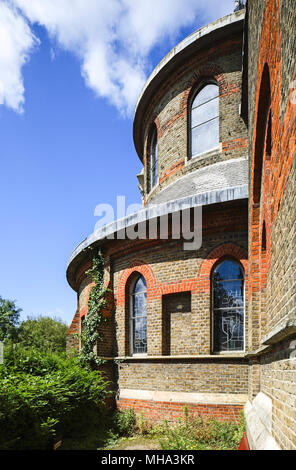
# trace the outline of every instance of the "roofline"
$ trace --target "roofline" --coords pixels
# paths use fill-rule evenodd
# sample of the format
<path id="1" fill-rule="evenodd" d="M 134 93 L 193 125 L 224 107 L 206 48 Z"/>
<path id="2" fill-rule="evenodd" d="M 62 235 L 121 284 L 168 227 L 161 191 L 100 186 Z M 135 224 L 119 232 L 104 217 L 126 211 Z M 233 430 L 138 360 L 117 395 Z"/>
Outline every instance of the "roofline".
<path id="1" fill-rule="evenodd" d="M 141 124 L 143 116 L 147 107 L 150 102 L 155 90 L 169 75 L 177 67 L 188 57 L 197 51 L 220 39 L 232 34 L 243 32 L 243 25 L 245 14 L 245 9 L 243 9 L 228 15 L 213 22 L 199 29 L 187 37 L 172 49 L 155 68 L 147 80 L 140 95 L 135 109 L 133 127 L 133 136 L 135 148 L 140 159 L 142 162 L 143 143 L 141 137 Z"/>
<path id="2" fill-rule="evenodd" d="M 68 263 L 66 272 L 67 280 L 71 287 L 75 290 L 75 276 L 76 270 L 85 255 L 85 251 L 94 245 L 103 245 L 104 243 L 115 239 L 114 235 L 119 232 L 140 223 L 148 221 L 169 214 L 175 213 L 186 209 L 237 200 L 248 199 L 248 185 L 244 185 L 213 190 L 158 204 L 154 206 L 152 205 L 142 209 L 135 213 L 113 222 L 97 230 L 81 242 L 74 250 L 71 255 Z"/>

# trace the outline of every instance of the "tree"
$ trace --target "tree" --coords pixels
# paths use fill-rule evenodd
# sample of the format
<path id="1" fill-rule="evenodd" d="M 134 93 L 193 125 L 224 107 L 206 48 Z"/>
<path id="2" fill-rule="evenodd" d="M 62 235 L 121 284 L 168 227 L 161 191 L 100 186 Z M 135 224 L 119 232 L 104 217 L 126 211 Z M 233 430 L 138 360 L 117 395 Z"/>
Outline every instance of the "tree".
<path id="1" fill-rule="evenodd" d="M 10 339 L 15 340 L 17 336 L 20 315 L 21 309 L 16 307 L 15 301 L 7 300 L 0 297 L 0 341 L 4 341 Z"/>
<path id="2" fill-rule="evenodd" d="M 62 320 L 55 318 L 54 319 L 46 316 L 41 316 L 37 317 L 28 317 L 27 320 L 21 323 L 18 330 L 18 341 L 20 345 L 26 348 L 35 348 L 41 351 L 65 351 L 66 345 L 66 334 L 69 327 Z"/>

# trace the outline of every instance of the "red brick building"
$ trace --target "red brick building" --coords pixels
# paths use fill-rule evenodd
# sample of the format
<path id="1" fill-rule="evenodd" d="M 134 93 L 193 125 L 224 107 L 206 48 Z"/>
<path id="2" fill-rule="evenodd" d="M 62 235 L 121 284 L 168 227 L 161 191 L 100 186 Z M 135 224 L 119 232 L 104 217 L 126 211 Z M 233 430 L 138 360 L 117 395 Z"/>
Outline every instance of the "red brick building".
<path id="1" fill-rule="evenodd" d="M 144 169 L 138 177 L 144 209 L 96 231 L 80 244 L 71 255 L 67 270 L 67 280 L 78 295 L 78 307 L 68 334 L 68 348 L 79 347 L 79 342 L 73 334 L 81 329 L 81 320 L 87 313 L 88 297 L 92 284 L 86 273 L 91 263 L 88 247 L 102 250 L 105 258 L 105 281 L 111 290 L 113 299 L 106 314 L 110 320 L 102 326 L 104 340 L 97 345 L 97 354 L 106 359 L 106 369 L 112 378 L 117 406 L 121 408 L 132 407 L 149 419 L 173 419 L 181 414 L 185 403 L 190 414 L 199 414 L 225 420 L 236 420 L 244 407 L 249 441 L 252 448 L 296 449 L 296 396 L 295 241 L 295 118 L 296 114 L 295 33 L 295 6 L 291 0 L 252 0 L 247 7 L 202 28 L 177 45 L 156 68 L 147 81 L 137 104 L 134 121 L 134 144 Z"/>

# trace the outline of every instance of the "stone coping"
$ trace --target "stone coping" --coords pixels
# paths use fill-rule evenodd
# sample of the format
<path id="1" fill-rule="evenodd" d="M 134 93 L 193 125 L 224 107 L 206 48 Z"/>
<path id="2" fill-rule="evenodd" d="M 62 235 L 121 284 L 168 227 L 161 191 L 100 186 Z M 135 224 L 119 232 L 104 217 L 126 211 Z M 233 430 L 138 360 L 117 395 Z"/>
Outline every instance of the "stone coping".
<path id="1" fill-rule="evenodd" d="M 269 351 L 270 350 L 270 346 L 264 345 L 266 346 L 261 346 L 256 350 L 249 351 L 246 353 L 246 357 L 250 357 L 259 356 Z"/>
<path id="2" fill-rule="evenodd" d="M 243 21 L 245 17 L 245 9 L 244 9 L 223 17 L 210 23 L 194 32 L 174 47 L 161 61 L 155 68 L 147 80 L 140 95 L 135 109 L 133 134 L 135 147 L 139 157 L 142 161 L 142 154 L 143 144 L 141 136 L 141 127 L 143 115 L 147 105 L 150 101 L 155 91 L 165 79 L 171 73 L 184 61 L 193 54 L 195 54 L 203 48 L 207 47 L 217 41 L 222 40 L 229 35 L 243 30 Z"/>
<path id="3" fill-rule="evenodd" d="M 146 207 L 155 204 L 161 204 L 168 201 L 181 198 L 216 190 L 248 184 L 248 156 L 244 156 L 214 163 L 192 171 L 180 177 L 176 180 L 166 186 L 156 194 L 149 195 L 149 201 Z M 190 164 L 195 163 L 191 159 Z"/>
<path id="4" fill-rule="evenodd" d="M 248 199 L 248 184 L 232 187 L 226 187 L 204 192 L 181 198 L 146 207 L 135 213 L 106 225 L 94 232 L 80 243 L 74 250 L 70 257 L 67 268 L 67 279 L 71 287 L 75 290 L 75 260 L 79 266 L 80 256 L 83 256 L 83 251 L 94 244 L 98 242 L 102 243 L 106 241 L 115 239 L 115 234 L 135 225 L 141 223 L 160 217 L 187 209 L 225 202 L 244 199 Z"/>
<path id="5" fill-rule="evenodd" d="M 172 360 L 207 360 L 212 359 L 210 360 L 241 359 L 246 359 L 246 353 L 238 353 L 236 354 L 223 354 L 201 355 L 172 355 L 168 356 L 162 355 L 149 356 L 143 355 L 128 356 L 108 357 L 102 357 L 103 360 L 130 361 L 142 361 L 165 360 L 163 361 Z"/>
<path id="6" fill-rule="evenodd" d="M 224 405 L 245 405 L 248 398 L 247 394 L 237 394 L 215 393 L 205 393 L 187 392 L 165 391 L 126 389 L 120 389 L 118 397 L 119 400 L 125 399 L 161 402 L 183 403 L 194 404 Z"/>
<path id="7" fill-rule="evenodd" d="M 289 317 L 283 321 L 273 329 L 266 335 L 264 337 L 262 341 L 263 345 L 270 345 L 275 344 L 283 340 L 291 335 L 296 333 L 296 316 L 295 313 L 293 317 Z"/>

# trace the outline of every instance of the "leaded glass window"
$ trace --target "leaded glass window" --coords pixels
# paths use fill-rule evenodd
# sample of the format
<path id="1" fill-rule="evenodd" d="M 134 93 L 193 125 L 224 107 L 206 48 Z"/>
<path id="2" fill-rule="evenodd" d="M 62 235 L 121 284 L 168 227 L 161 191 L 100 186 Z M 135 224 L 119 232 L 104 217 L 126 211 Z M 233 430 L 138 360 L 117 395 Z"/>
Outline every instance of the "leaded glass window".
<path id="1" fill-rule="evenodd" d="M 150 147 L 149 158 L 149 191 L 151 191 L 152 190 L 155 185 L 156 187 L 158 176 L 158 171 L 157 164 L 158 166 L 157 149 L 157 130 L 155 126 L 154 128 L 151 137 Z"/>
<path id="2" fill-rule="evenodd" d="M 219 146 L 219 88 L 217 84 L 210 83 L 204 86 L 197 94 L 192 102 L 191 111 L 191 123 L 190 136 L 191 158 L 216 148 Z"/>
<path id="3" fill-rule="evenodd" d="M 131 350 L 132 354 L 142 354 L 147 353 L 147 289 L 146 282 L 143 276 L 141 274 L 133 285 L 130 296 L 131 304 L 130 303 L 131 312 L 130 319 L 131 341 Z"/>
<path id="4" fill-rule="evenodd" d="M 228 351 L 244 351 L 244 273 L 240 264 L 230 259 L 222 261 L 214 270 L 212 276 L 213 314 L 213 344 L 215 352 Z"/>

